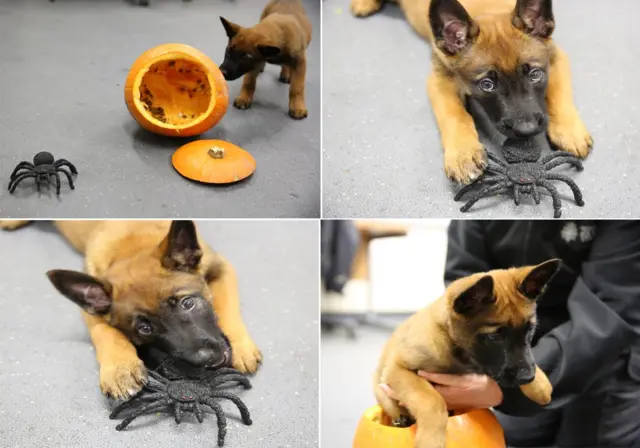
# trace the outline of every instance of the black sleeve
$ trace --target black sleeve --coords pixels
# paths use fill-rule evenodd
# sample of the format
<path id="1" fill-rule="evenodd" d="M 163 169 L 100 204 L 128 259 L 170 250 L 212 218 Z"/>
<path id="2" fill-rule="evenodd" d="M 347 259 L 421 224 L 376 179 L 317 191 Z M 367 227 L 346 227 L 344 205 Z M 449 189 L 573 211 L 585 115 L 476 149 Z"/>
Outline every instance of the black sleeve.
<path id="1" fill-rule="evenodd" d="M 476 273 L 491 270 L 486 258 L 485 243 L 485 234 L 482 221 L 473 221 L 455 220 L 450 223 L 448 230 L 448 239 L 444 281 L 445 279 L 445 286 L 460 278 Z"/>
<path id="2" fill-rule="evenodd" d="M 640 222 L 628 221 L 600 222 L 588 260 L 583 263 L 580 274 L 568 298 L 569 321 L 557 327 L 541 338 L 533 350 L 536 361 L 549 378 L 554 388 L 551 402 L 545 409 L 556 409 L 562 407 L 584 391 L 594 382 L 609 372 L 613 363 L 626 351 L 640 342 Z M 503 389 L 504 401 L 497 409 L 508 414 L 524 416 L 540 412 L 542 408 L 529 400 L 517 389 Z"/>

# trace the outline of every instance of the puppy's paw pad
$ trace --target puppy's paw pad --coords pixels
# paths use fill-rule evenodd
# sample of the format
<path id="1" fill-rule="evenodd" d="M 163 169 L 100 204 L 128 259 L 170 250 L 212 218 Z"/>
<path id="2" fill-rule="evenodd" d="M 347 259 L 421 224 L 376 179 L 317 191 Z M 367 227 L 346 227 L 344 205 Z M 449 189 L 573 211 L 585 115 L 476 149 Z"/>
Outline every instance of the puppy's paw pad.
<path id="1" fill-rule="evenodd" d="M 580 158 L 587 158 L 593 147 L 593 140 L 584 124 L 576 113 L 567 118 L 558 119 L 554 117 L 550 122 L 548 128 L 548 136 L 552 146 L 556 149 L 568 152 Z"/>
<path id="2" fill-rule="evenodd" d="M 239 97 L 235 99 L 234 103 L 233 103 L 236 108 L 241 110 L 245 110 L 251 107 L 252 101 L 252 100 L 240 97 Z"/>
<path id="3" fill-rule="evenodd" d="M 261 352 L 249 337 L 247 337 L 238 342 L 231 342 L 233 356 L 232 363 L 233 367 L 238 370 L 245 373 L 254 373 L 258 368 L 263 358 Z"/>
<path id="4" fill-rule="evenodd" d="M 293 118 L 298 120 L 307 118 L 309 112 L 305 109 L 290 109 L 289 112 L 289 116 Z"/>
<path id="5" fill-rule="evenodd" d="M 135 362 L 134 360 L 102 365 L 100 371 L 100 387 L 103 394 L 114 399 L 127 400 L 139 392 L 147 381 L 147 371 L 142 361 L 136 358 Z"/>

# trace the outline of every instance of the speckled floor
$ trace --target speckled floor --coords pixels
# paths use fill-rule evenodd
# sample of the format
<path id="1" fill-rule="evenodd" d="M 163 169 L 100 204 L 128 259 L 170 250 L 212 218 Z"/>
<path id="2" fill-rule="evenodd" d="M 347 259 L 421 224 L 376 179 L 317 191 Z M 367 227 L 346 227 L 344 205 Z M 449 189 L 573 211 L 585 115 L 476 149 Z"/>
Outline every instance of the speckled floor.
<path id="1" fill-rule="evenodd" d="M 218 16 L 249 26 L 258 22 L 265 1 L 192 0 L 152 0 L 148 8 L 134 6 L 123 0 L 58 0 L 54 3 L 44 0 L 0 0 L 0 185 L 0 217 L 27 218 L 135 218 L 148 217 L 223 218 L 320 217 L 320 6 L 318 0 L 302 0 L 315 31 L 308 55 L 306 95 L 309 118 L 297 121 L 288 117 L 288 86 L 278 82 L 278 67 L 270 66 L 259 79 L 255 101 L 251 110 L 241 111 L 230 106 L 222 121 L 201 138 L 228 140 L 248 150 L 256 158 L 257 170 L 251 179 L 231 186 L 215 187 L 194 183 L 183 178 L 171 167 L 170 157 L 174 150 L 188 141 L 158 137 L 141 130 L 129 114 L 123 100 L 123 85 L 131 64 L 147 49 L 168 42 L 181 42 L 198 48 L 219 64 L 223 58 L 227 38 Z M 30 160 L 42 149 L 76 164 L 80 172 L 74 192 L 65 185 L 59 199 L 52 190 L 37 194 L 32 182 L 25 182 L 11 196 L 6 189 L 14 166 L 21 160 Z M 228 82 L 231 102 L 238 95 L 242 80 Z"/>
<path id="2" fill-rule="evenodd" d="M 108 420 L 109 405 L 98 389 L 98 371 L 94 352 L 77 307 L 54 290 L 43 273 L 52 268 L 82 269 L 82 260 L 55 231 L 49 223 L 38 223 L 11 233 L 0 231 L 0 246 L 4 255 L 0 262 L 0 448 L 49 447 L 80 448 L 146 447 L 213 447 L 217 438 L 215 416 L 209 413 L 201 425 L 190 415 L 177 427 L 171 415 L 155 414 L 139 418 L 124 432 L 114 430 L 117 421 Z M 250 409 L 254 424 L 250 427 L 243 426 L 236 408 L 231 403 L 221 402 L 229 421 L 226 448 L 288 448 L 318 447 L 318 289 L 318 222 L 222 222 L 202 222 L 198 224 L 201 234 L 237 268 L 245 323 L 266 357 L 262 368 L 252 380 L 253 389 L 239 393 Z"/>
<path id="3" fill-rule="evenodd" d="M 544 197 L 542 205 L 536 206 L 530 198 L 517 208 L 510 197 L 481 201 L 467 215 L 459 212 L 461 204 L 453 201 L 454 189 L 443 173 L 442 151 L 436 126 L 426 95 L 425 81 L 430 69 L 430 54 L 427 44 L 410 29 L 397 5 L 388 4 L 381 13 L 366 19 L 356 19 L 350 13 L 348 0 L 324 0 L 323 5 L 323 186 L 323 217 L 385 217 L 552 218 L 553 212 L 550 197 Z M 564 218 L 626 218 L 640 216 L 640 203 L 637 199 L 640 180 L 638 142 L 640 123 L 637 102 L 640 92 L 636 68 L 640 59 L 640 47 L 631 43 L 640 40 L 640 29 L 635 18 L 640 14 L 640 2 L 633 0 L 600 1 L 564 0 L 553 3 L 557 25 L 554 36 L 571 58 L 576 104 L 595 141 L 595 148 L 582 173 L 567 172 L 583 190 L 586 206 L 576 207 L 570 189 L 560 185 Z"/>

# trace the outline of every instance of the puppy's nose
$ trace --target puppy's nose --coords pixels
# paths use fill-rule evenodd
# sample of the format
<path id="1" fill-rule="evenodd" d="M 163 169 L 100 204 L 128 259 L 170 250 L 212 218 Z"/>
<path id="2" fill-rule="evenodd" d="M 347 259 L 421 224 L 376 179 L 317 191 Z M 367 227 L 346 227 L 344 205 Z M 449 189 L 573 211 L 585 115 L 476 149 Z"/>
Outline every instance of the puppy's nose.
<path id="1" fill-rule="evenodd" d="M 515 367 L 506 370 L 506 375 L 511 377 L 517 385 L 522 385 L 530 383 L 534 380 L 535 376 L 535 367 L 523 367 L 519 368 Z"/>
<path id="2" fill-rule="evenodd" d="M 224 66 L 220 66 L 219 68 L 222 74 L 225 79 L 228 77 L 228 73 L 226 68 Z"/>
<path id="3" fill-rule="evenodd" d="M 215 357 L 215 353 L 213 349 L 206 347 L 198 350 L 193 357 L 191 362 L 195 365 L 200 366 L 205 366 L 209 364 L 213 361 Z"/>

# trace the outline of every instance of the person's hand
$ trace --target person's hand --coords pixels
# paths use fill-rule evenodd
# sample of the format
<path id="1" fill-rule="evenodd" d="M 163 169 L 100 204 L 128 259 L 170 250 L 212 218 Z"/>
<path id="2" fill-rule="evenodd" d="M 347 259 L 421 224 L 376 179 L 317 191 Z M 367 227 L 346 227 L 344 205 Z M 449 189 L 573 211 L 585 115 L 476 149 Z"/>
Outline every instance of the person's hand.
<path id="1" fill-rule="evenodd" d="M 497 406 L 502 402 L 503 397 L 501 389 L 493 379 L 485 375 L 477 375 L 473 374 L 461 375 L 439 374 L 419 371 L 418 375 L 433 384 L 434 388 L 438 391 L 445 401 L 449 410 L 455 411 L 486 408 Z M 387 384 L 380 384 L 379 387 L 391 398 L 397 400 L 395 393 Z"/>

